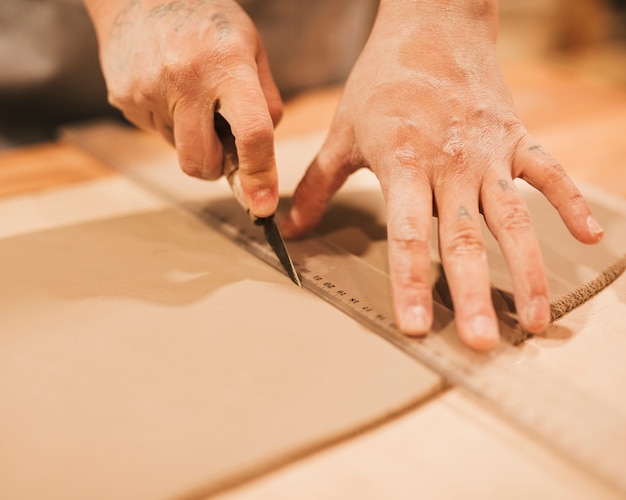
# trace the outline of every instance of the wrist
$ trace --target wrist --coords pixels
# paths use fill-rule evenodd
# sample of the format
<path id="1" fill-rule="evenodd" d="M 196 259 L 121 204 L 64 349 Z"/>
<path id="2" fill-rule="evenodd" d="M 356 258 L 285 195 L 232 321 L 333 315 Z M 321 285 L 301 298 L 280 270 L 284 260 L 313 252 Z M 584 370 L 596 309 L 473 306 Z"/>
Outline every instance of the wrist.
<path id="1" fill-rule="evenodd" d="M 376 24 L 385 24 L 392 30 L 396 32 L 432 31 L 436 33 L 443 33 L 456 34 L 463 37 L 471 37 L 475 35 L 494 42 L 497 34 L 499 4 L 499 0 L 381 0 Z"/>
<path id="2" fill-rule="evenodd" d="M 394 10 L 410 18 L 416 16 L 421 16 L 433 14 L 440 15 L 445 14 L 455 17 L 463 17 L 468 19 L 481 20 L 492 20 L 497 19 L 498 14 L 499 0 L 379 0 L 380 10 Z"/>
<path id="3" fill-rule="evenodd" d="M 381 0 L 375 24 L 368 42 L 368 49 L 387 59 L 395 54 L 401 66 L 408 70 L 431 75 L 438 75 L 442 78 L 463 78 L 481 72 L 486 73 L 486 68 L 497 68 L 496 47 L 498 20 L 498 0 Z"/>

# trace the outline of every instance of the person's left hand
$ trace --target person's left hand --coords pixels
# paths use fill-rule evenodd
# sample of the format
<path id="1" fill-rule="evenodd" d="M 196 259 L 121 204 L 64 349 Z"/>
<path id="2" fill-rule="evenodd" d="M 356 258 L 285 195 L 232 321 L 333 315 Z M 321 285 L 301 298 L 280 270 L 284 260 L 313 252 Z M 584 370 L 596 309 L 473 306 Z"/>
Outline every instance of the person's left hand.
<path id="1" fill-rule="evenodd" d="M 493 12 L 475 13 L 457 1 L 454 12 L 444 11 L 443 2 L 425 2 L 419 9 L 410 2 L 383 1 L 374 30 L 347 83 L 327 140 L 296 190 L 291 211 L 281 227 L 286 237 L 298 237 L 311 229 L 320 221 L 327 202 L 352 172 L 361 167 L 370 168 L 378 177 L 387 205 L 389 260 L 396 323 L 405 334 L 424 335 L 432 325 L 432 299 L 429 279 L 431 219 L 434 212 L 438 215 L 440 253 L 453 299 L 458 333 L 467 346 L 483 351 L 494 347 L 499 338 L 496 316 L 491 300 L 489 273 L 480 225 L 481 212 L 499 243 L 513 279 L 516 306 L 522 326 L 530 332 L 540 332 L 550 321 L 547 283 L 538 242 L 528 210 L 512 179 L 520 176 L 545 194 L 576 238 L 589 244 L 600 240 L 602 233 L 581 195 L 555 159 L 543 151 L 523 127 L 498 68 L 495 55 L 495 20 Z"/>

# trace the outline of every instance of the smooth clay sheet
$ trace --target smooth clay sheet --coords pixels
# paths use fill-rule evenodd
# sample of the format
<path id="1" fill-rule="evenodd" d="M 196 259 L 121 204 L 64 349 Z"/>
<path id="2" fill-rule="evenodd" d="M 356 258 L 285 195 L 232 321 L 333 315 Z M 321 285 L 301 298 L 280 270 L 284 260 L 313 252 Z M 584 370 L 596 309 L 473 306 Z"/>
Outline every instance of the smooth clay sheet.
<path id="1" fill-rule="evenodd" d="M 442 387 L 440 378 L 307 291 L 298 289 L 285 277 L 206 226 L 184 208 L 231 197 L 225 182 L 209 184 L 185 177 L 178 171 L 174 152 L 155 137 L 107 124 L 73 132 L 73 139 L 126 172 L 128 177 L 100 180 L 90 184 L 0 203 L 0 219 L 10 220 L 29 212 L 32 231 L 9 230 L 0 241 L 0 299 L 3 305 L 0 334 L 0 498 L 197 498 L 258 474 L 373 425 L 424 400 Z M 593 204 L 600 221 L 608 229 L 605 243 L 592 249 L 573 242 L 540 197 L 527 193 L 543 242 L 554 299 L 591 279 L 622 256 L 626 247 L 623 203 L 616 209 L 603 201 Z M 385 208 L 370 171 L 355 174 L 330 208 L 318 233 L 381 269 L 386 269 Z M 280 144 L 277 154 L 284 194 L 290 193 L 323 137 L 315 136 Z M 488 241 L 494 287 L 510 291 L 508 276 L 494 241 Z M 433 251 L 433 278 L 436 282 L 439 266 Z M 45 225 L 49 213 L 54 213 L 54 224 Z M 121 191 L 126 207 L 119 210 Z"/>
<path id="2" fill-rule="evenodd" d="M 11 220 L 0 241 L 0 498 L 14 500 L 40 498 L 113 499 L 197 498 L 262 472 L 365 429 L 411 407 L 441 388 L 440 378 L 364 328 L 184 212 L 172 208 L 120 176 L 29 197 L 7 199 L 0 203 L 0 220 Z M 20 216 L 32 231 L 23 231 L 14 223 Z"/>
<path id="3" fill-rule="evenodd" d="M 626 413 L 625 399 L 617 396 L 626 379 L 626 366 L 621 361 L 626 354 L 626 346 L 619 322 L 626 314 L 626 296 L 620 286 L 624 280 L 608 285 L 609 289 L 590 295 L 589 290 L 597 291 L 596 286 L 607 270 L 623 268 L 626 254 L 626 201 L 595 188 L 579 184 L 594 214 L 606 231 L 601 244 L 590 246 L 577 242 L 568 232 L 556 211 L 539 192 L 521 181 L 517 183 L 530 209 L 541 247 L 553 305 L 563 304 L 563 298 L 589 301 L 556 321 L 543 333 L 525 344 L 520 350 L 528 357 L 614 409 Z M 232 201 L 232 196 L 225 182 L 208 185 L 180 175 L 177 169 L 175 153 L 157 137 L 106 124 L 101 124 L 71 131 L 70 138 L 95 155 L 124 170 L 127 175 L 196 213 L 204 207 Z M 316 232 L 324 239 L 340 246 L 382 271 L 387 269 L 386 217 L 385 206 L 376 178 L 369 170 L 361 170 L 352 176 L 334 198 Z M 280 142 L 277 146 L 277 161 L 285 203 L 324 139 L 323 133 Z M 496 310 L 501 318 L 501 328 L 506 337 L 511 306 L 512 286 L 510 275 L 496 241 L 484 225 L 484 234 Z M 434 297 L 446 309 L 452 306 L 437 252 L 437 220 L 433 218 L 432 277 Z M 611 312 L 600 314 L 587 312 L 600 310 Z M 590 372 L 604 375 L 590 377 Z M 509 337 L 517 342 L 521 336 Z"/>

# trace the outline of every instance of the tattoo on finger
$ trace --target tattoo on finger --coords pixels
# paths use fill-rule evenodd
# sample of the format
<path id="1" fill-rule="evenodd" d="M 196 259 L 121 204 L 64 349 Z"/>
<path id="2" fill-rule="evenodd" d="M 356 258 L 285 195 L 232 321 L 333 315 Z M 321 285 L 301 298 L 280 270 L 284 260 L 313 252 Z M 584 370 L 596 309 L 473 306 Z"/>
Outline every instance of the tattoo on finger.
<path id="1" fill-rule="evenodd" d="M 498 179 L 498 183 L 503 192 L 515 192 L 514 186 L 511 184 L 513 183 L 506 179 Z"/>
<path id="2" fill-rule="evenodd" d="M 538 151 L 544 155 L 546 155 L 548 154 L 546 150 L 539 144 L 535 144 L 528 149 L 531 151 Z"/>
<path id="3" fill-rule="evenodd" d="M 201 17 L 208 18 L 215 28 L 218 34 L 221 35 L 232 32 L 232 25 L 225 13 L 223 11 L 224 7 L 223 2 L 215 0 L 193 0 L 187 1 L 175 0 L 155 6 L 148 14 L 148 19 L 160 19 L 167 18 L 170 27 L 177 31 L 184 29 L 190 21 Z"/>
<path id="4" fill-rule="evenodd" d="M 459 220 L 473 220 L 470 213 L 469 212 L 465 206 L 462 205 L 458 207 L 457 218 Z"/>
<path id="5" fill-rule="evenodd" d="M 177 14 L 179 21 L 187 19 L 204 7 L 209 3 L 205 0 L 182 1 L 178 0 L 164 3 L 157 5 L 150 10 L 147 17 L 150 18 L 156 18 L 170 17 Z"/>
<path id="6" fill-rule="evenodd" d="M 232 25 L 226 16 L 223 13 L 219 12 L 212 15 L 210 19 L 214 24 L 217 30 L 220 34 L 224 34 L 232 32 Z"/>

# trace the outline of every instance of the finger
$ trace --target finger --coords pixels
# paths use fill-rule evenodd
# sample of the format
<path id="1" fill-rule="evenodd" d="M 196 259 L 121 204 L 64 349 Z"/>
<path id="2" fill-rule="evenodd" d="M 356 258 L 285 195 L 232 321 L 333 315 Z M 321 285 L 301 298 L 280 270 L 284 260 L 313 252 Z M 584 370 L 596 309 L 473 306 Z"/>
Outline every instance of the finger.
<path id="1" fill-rule="evenodd" d="M 527 330 L 534 333 L 542 332 L 548 325 L 550 320 L 550 311 L 547 280 L 545 274 L 539 243 L 533 226 L 530 214 L 526 205 L 514 185 L 511 178 L 499 178 L 495 176 L 484 181 L 481 193 L 483 212 L 488 226 L 500 245 L 513 281 L 513 288 L 516 306 L 521 324 Z"/>
<path id="2" fill-rule="evenodd" d="M 278 181 L 276 169 L 274 149 L 274 131 L 272 119 L 255 68 L 242 64 L 238 69 L 231 72 L 230 76 L 221 83 L 217 90 L 220 103 L 219 111 L 229 123 L 235 140 L 239 162 L 239 176 L 245 201 L 253 214 L 259 217 L 266 217 L 275 213 L 278 202 Z"/>
<path id="3" fill-rule="evenodd" d="M 110 91 L 109 98 L 110 103 L 121 110 L 126 119 L 142 130 L 152 131 L 153 130 L 159 132 L 166 140 L 172 144 L 174 142 L 173 137 L 172 118 L 163 99 L 154 97 L 151 91 L 151 84 L 146 82 L 142 85 L 137 85 L 133 93 L 123 94 L 124 97 L 114 96 Z"/>
<path id="4" fill-rule="evenodd" d="M 289 213 L 281 223 L 281 232 L 285 238 L 295 238 L 305 234 L 316 226 L 322 218 L 328 202 L 355 169 L 352 164 L 348 155 L 343 152 L 352 145 L 351 133 L 332 132 L 333 129 L 316 157 L 308 168 L 295 191 Z"/>
<path id="5" fill-rule="evenodd" d="M 276 127 L 282 117 L 283 111 L 283 105 L 281 97 L 270 69 L 268 58 L 265 50 L 261 44 L 257 57 L 258 73 L 259 82 L 265 98 L 272 121 L 274 127 Z"/>
<path id="6" fill-rule="evenodd" d="M 211 180 L 219 178 L 222 172 L 222 148 L 214 128 L 213 115 L 213 103 L 188 98 L 177 101 L 173 111 L 173 135 L 176 146 L 180 167 L 188 175 L 204 179 Z"/>
<path id="7" fill-rule="evenodd" d="M 602 238 L 604 231 L 592 215 L 590 208 L 579 191 L 558 162 L 529 136 L 519 143 L 514 158 L 513 165 L 515 173 L 534 187 L 542 192 L 559 213 L 572 235 L 582 242 L 590 244 L 598 242 Z"/>
<path id="8" fill-rule="evenodd" d="M 432 296 L 430 278 L 430 252 L 432 209 L 432 195 L 428 177 L 421 170 L 401 168 L 391 168 L 380 170 L 393 172 L 394 178 L 381 182 L 387 205 L 389 266 L 395 316 L 399 329 L 408 335 L 422 335 L 427 333 L 432 325 L 433 317 Z"/>
<path id="9" fill-rule="evenodd" d="M 452 186 L 448 185 L 435 191 L 435 195 L 439 214 L 439 236 L 440 254 L 454 305 L 456 324 L 459 335 L 466 345 L 477 350 L 489 350 L 499 342 L 499 333 L 496 318 L 491 299 L 488 265 L 482 237 L 478 207 L 478 200 L 468 192 L 468 186 Z"/>
<path id="10" fill-rule="evenodd" d="M 173 127 L 172 123 L 170 119 L 165 117 L 161 113 L 158 114 L 153 112 L 151 116 L 152 127 L 164 137 L 171 145 L 175 146 L 175 141 L 173 131 Z"/>

